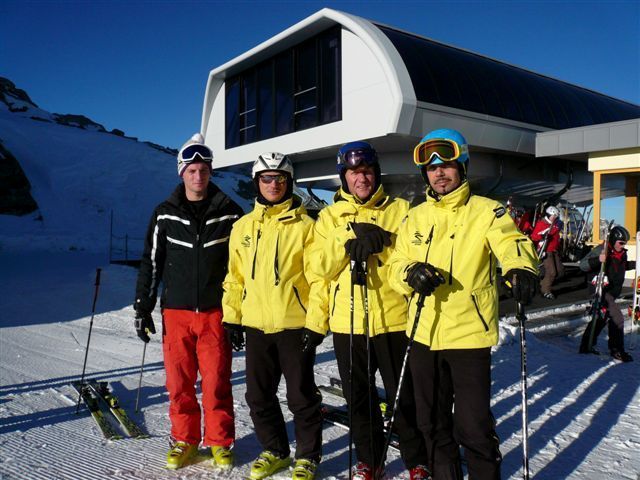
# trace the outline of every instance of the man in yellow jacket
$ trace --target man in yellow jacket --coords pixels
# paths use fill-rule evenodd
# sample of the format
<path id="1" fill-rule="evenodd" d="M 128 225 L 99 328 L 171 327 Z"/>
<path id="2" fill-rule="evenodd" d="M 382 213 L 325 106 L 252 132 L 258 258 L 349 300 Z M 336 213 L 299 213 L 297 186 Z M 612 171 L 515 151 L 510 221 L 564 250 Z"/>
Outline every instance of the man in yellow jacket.
<path id="1" fill-rule="evenodd" d="M 309 248 L 313 237 L 313 222 L 298 197 L 293 194 L 293 167 L 288 157 L 279 153 L 268 153 L 258 156 L 252 171 L 258 194 L 254 210 L 237 221 L 230 235 L 228 272 L 223 285 L 223 322 L 235 351 L 244 348 L 246 332 L 246 398 L 257 437 L 264 450 L 252 464 L 250 478 L 259 480 L 291 465 L 289 442 L 277 392 L 282 374 L 286 380 L 288 406 L 294 417 L 296 444 L 296 463 L 291 477 L 295 480 L 309 480 L 314 478 L 321 454 L 322 419 L 320 409 L 320 398 L 314 380 L 315 348 L 303 348 L 303 333 L 307 315 L 314 315 L 314 307 L 309 306 L 309 292 L 316 285 L 309 280 Z"/>
<path id="2" fill-rule="evenodd" d="M 307 317 L 307 328 L 321 337 L 330 328 L 333 333 L 334 349 L 345 395 L 352 413 L 353 437 L 358 461 L 353 470 L 353 479 L 368 480 L 373 478 L 375 466 L 380 465 L 384 442 L 383 421 L 378 404 L 375 377 L 376 370 L 380 371 L 389 405 L 395 396 L 401 364 L 407 341 L 404 333 L 406 326 L 406 299 L 390 288 L 387 280 L 388 260 L 398 228 L 409 207 L 405 200 L 391 198 L 385 193 L 380 180 L 380 168 L 375 150 L 367 142 L 350 142 L 338 151 L 338 169 L 343 187 L 335 194 L 335 203 L 321 210 L 315 226 L 315 234 L 311 267 L 317 275 L 330 281 L 329 296 L 329 318 Z M 412 480 L 427 479 L 424 465 L 427 460 L 424 442 L 415 422 L 415 411 L 411 382 L 407 382 L 403 387 L 396 423 L 400 437 L 401 453 Z M 351 340 L 351 327 L 354 334 Z"/>
<path id="3" fill-rule="evenodd" d="M 410 297 L 408 335 L 412 330 L 418 296 L 425 295 L 426 301 L 421 311 L 409 360 L 415 390 L 419 429 L 424 433 L 434 478 L 440 480 L 462 480 L 459 446 L 464 446 L 470 480 L 500 479 L 501 456 L 490 406 L 491 388 L 491 349 L 498 341 L 498 302 L 496 264 L 500 262 L 504 276 L 512 285 L 515 299 L 525 304 L 534 296 L 538 286 L 537 257 L 532 242 L 518 230 L 502 205 L 488 198 L 472 195 L 466 177 L 469 156 L 466 139 L 456 130 L 442 129 L 427 134 L 414 150 L 414 159 L 427 183 L 427 197 L 425 202 L 411 209 L 399 232 L 389 269 L 389 283 L 397 292 Z M 444 276 L 444 285 L 433 280 Z"/>

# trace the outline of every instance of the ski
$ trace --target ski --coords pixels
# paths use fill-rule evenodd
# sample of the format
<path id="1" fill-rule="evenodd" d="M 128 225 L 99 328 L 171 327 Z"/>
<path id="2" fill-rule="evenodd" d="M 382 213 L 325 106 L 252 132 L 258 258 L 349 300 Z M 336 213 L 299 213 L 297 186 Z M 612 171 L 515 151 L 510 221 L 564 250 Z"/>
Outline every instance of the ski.
<path id="1" fill-rule="evenodd" d="M 344 409 L 324 404 L 322 406 L 323 414 L 323 418 L 330 423 L 335 424 L 343 422 L 340 426 L 343 426 L 348 429 L 348 412 Z M 318 385 L 318 389 L 323 392 L 336 396 L 344 400 L 345 398 L 344 393 L 341 387 L 341 382 L 339 379 L 331 378 L 330 381 L 331 385 Z M 387 414 L 388 411 L 386 402 L 380 400 L 379 405 L 383 417 L 384 425 L 384 433 L 387 435 L 389 418 Z M 394 449 L 399 450 L 399 439 L 395 430 L 392 436 L 391 445 Z"/>
<path id="2" fill-rule="evenodd" d="M 128 435 L 133 438 L 145 438 L 149 436 L 128 416 L 125 410 L 121 407 L 117 398 L 111 391 L 107 382 L 89 381 L 87 385 L 99 400 L 101 402 L 106 406 Z"/>
<path id="3" fill-rule="evenodd" d="M 348 413 L 346 409 L 325 404 L 321 404 L 321 410 L 324 422 L 326 422 L 344 429 L 348 431 L 349 425 Z M 391 440 L 390 447 L 391 447 L 398 451 L 400 450 L 399 440 L 394 433 Z"/>
<path id="4" fill-rule="evenodd" d="M 633 300 L 628 309 L 628 313 L 631 321 L 631 336 L 629 344 L 631 349 L 636 349 L 638 341 L 638 336 L 640 336 L 640 254 L 640 230 L 636 234 L 636 253 L 634 281 L 632 285 L 633 289 Z"/>
<path id="5" fill-rule="evenodd" d="M 74 382 L 72 386 L 80 396 L 82 400 L 87 407 L 92 417 L 102 433 L 107 440 L 115 440 L 123 438 L 116 430 L 109 420 L 104 411 L 100 407 L 99 398 L 91 391 L 85 383 L 82 387 L 79 383 Z"/>

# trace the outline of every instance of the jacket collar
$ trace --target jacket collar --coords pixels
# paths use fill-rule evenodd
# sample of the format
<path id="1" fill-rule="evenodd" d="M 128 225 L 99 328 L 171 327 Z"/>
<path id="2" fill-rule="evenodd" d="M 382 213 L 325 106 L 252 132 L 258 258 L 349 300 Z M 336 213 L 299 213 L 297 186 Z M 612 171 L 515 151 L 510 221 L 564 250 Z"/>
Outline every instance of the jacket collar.
<path id="1" fill-rule="evenodd" d="M 266 218 L 273 218 L 280 221 L 290 221 L 306 213 L 306 209 L 301 200 L 298 196 L 294 195 L 292 197 L 281 203 L 273 205 L 266 205 L 256 201 L 254 209 L 249 215 L 256 220 L 262 221 Z"/>
<path id="2" fill-rule="evenodd" d="M 345 192 L 341 187 L 334 196 L 334 203 L 343 202 L 343 201 L 355 206 L 359 206 L 360 205 L 367 208 L 376 209 L 382 208 L 388 202 L 390 197 L 385 193 L 382 185 L 380 185 L 376 191 L 366 202 L 363 202 L 358 198 L 352 194 Z"/>
<path id="3" fill-rule="evenodd" d="M 458 188 L 445 195 L 439 195 L 428 185 L 426 196 L 428 205 L 451 210 L 463 206 L 468 202 L 471 195 L 470 189 L 468 181 L 465 180 Z"/>

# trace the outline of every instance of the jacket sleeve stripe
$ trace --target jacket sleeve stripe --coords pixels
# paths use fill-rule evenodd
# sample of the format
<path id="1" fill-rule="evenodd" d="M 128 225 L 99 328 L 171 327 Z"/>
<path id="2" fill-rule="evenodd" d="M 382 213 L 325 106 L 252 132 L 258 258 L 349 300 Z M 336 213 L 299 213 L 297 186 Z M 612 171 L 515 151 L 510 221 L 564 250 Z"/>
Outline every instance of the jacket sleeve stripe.
<path id="1" fill-rule="evenodd" d="M 186 225 L 190 225 L 191 221 L 174 215 L 163 214 L 165 215 L 160 215 L 157 217 L 157 221 L 164 220 L 171 220 L 180 222 Z"/>
<path id="2" fill-rule="evenodd" d="M 168 236 L 166 236 L 167 240 L 168 241 L 172 243 L 184 246 L 189 248 L 193 248 L 193 244 L 179 240 L 173 238 Z"/>
<path id="3" fill-rule="evenodd" d="M 214 245 L 217 244 L 225 242 L 229 240 L 230 236 L 229 236 L 222 238 L 211 241 L 204 244 L 203 243 L 203 248 L 206 248 Z"/>
<path id="4" fill-rule="evenodd" d="M 156 293 L 157 283 L 157 264 L 156 260 L 158 235 L 159 227 L 158 223 L 156 223 L 153 234 L 152 244 L 152 248 L 150 258 L 152 267 L 151 276 L 151 283 L 149 291 L 149 297 L 151 298 L 155 297 Z"/>
<path id="5" fill-rule="evenodd" d="M 221 222 L 227 220 L 238 219 L 240 215 L 234 214 L 232 215 L 226 215 L 221 217 L 215 218 L 210 219 L 206 221 L 205 225 L 208 225 L 214 223 Z"/>

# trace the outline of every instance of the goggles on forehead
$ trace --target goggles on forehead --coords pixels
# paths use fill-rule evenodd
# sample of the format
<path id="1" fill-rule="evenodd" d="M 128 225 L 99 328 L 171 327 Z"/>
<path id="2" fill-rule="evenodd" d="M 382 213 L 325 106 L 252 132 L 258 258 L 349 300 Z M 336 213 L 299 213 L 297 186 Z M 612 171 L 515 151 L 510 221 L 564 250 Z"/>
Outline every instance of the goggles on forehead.
<path id="1" fill-rule="evenodd" d="M 203 162 L 211 162 L 213 158 L 211 151 L 207 146 L 200 144 L 194 144 L 185 148 L 182 152 L 182 157 L 181 161 L 185 163 L 193 162 L 196 156 L 200 156 Z"/>
<path id="2" fill-rule="evenodd" d="M 279 184 L 287 182 L 286 181 L 286 176 L 282 174 L 275 174 L 273 175 L 260 175 L 259 178 L 260 182 L 267 184 L 270 184 L 274 182 L 274 181 Z"/>
<path id="3" fill-rule="evenodd" d="M 355 168 L 363 164 L 369 166 L 374 165 L 377 161 L 377 156 L 374 151 L 366 149 L 358 149 L 354 150 L 350 150 L 338 156 L 338 164 L 343 165 L 347 168 Z"/>
<path id="4" fill-rule="evenodd" d="M 414 163 L 418 166 L 427 166 L 433 163 L 449 162 L 458 160 L 464 152 L 465 145 L 462 150 L 457 143 L 451 140 L 445 139 L 431 139 L 417 145 L 414 150 Z M 441 162 L 434 162 L 439 159 Z"/>

